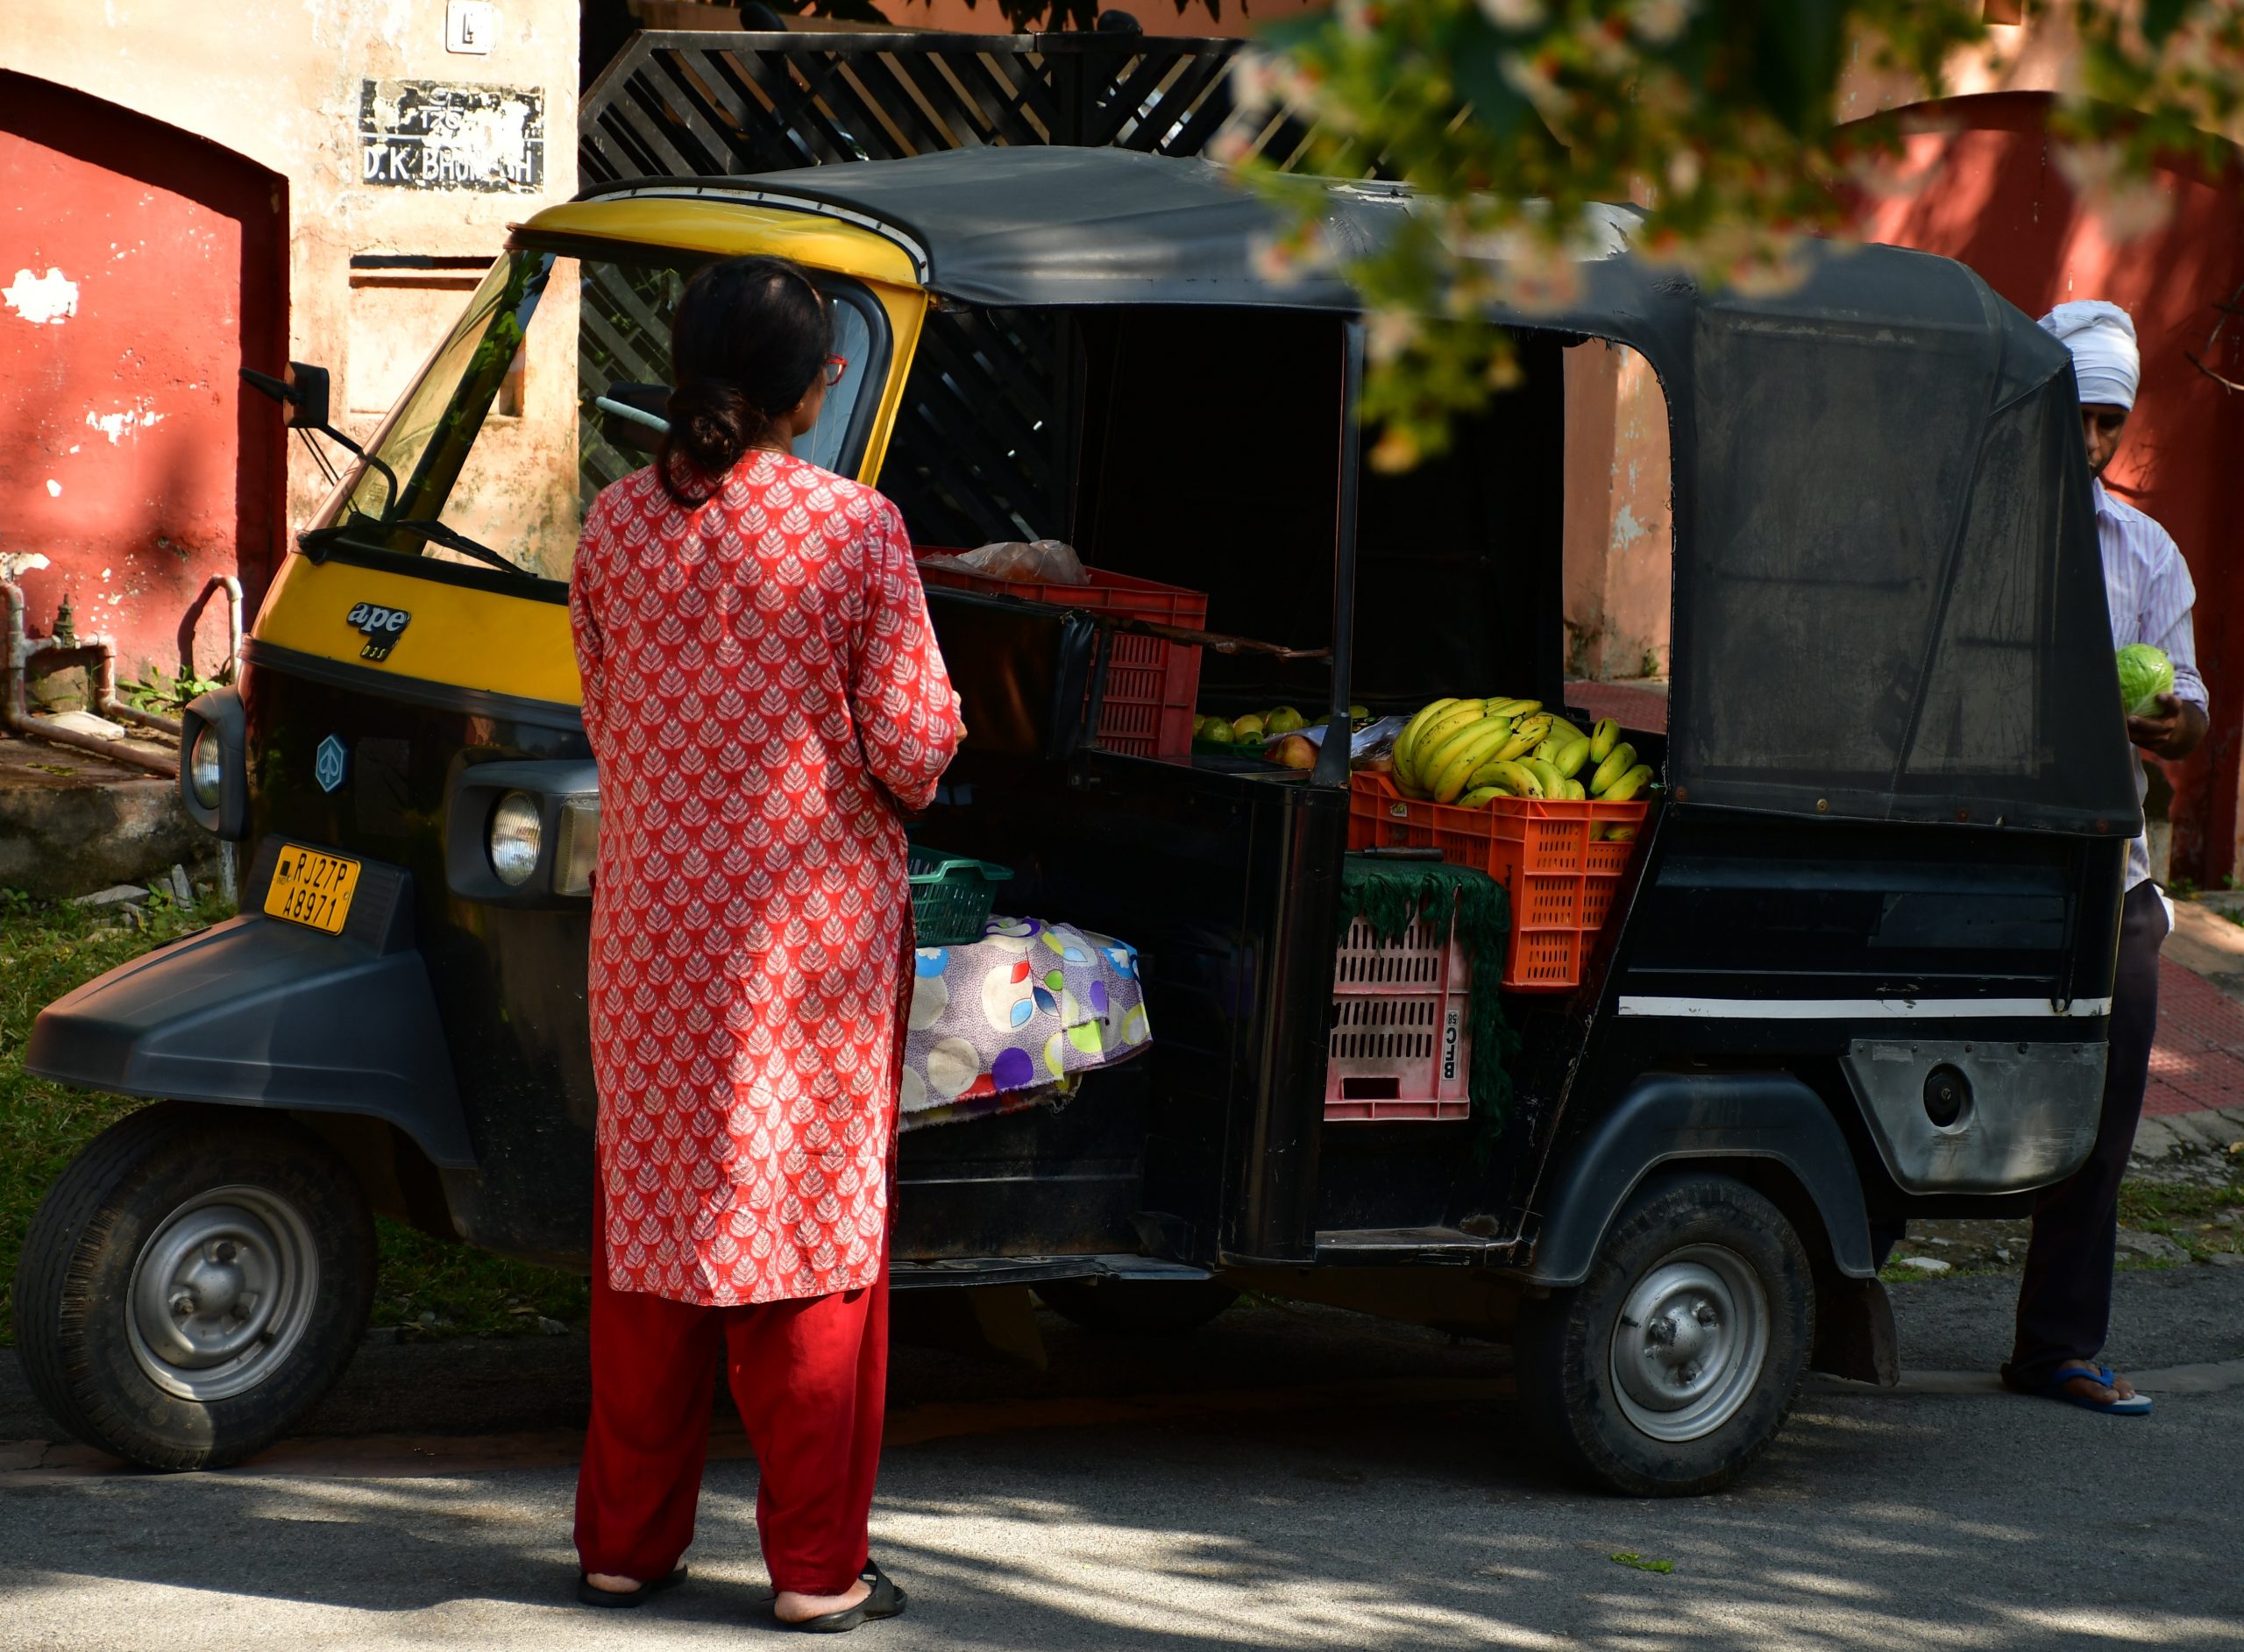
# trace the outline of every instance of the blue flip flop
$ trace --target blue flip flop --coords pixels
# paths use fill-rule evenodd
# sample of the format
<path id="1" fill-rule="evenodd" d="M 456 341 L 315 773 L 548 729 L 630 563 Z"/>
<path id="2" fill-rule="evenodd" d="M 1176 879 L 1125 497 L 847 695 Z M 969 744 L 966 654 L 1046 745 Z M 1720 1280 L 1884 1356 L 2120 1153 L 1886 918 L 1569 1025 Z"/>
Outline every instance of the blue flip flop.
<path id="1" fill-rule="evenodd" d="M 2091 1378 L 2109 1389 L 2113 1385 L 2114 1376 L 2110 1367 L 2077 1365 L 2060 1368 L 2041 1389 L 2042 1395 L 2098 1413 L 2116 1416 L 2138 1416 L 2148 1414 L 2154 1407 L 2150 1398 L 2140 1393 L 2129 1398 L 2104 1401 L 2085 1398 L 2067 1391 L 2065 1384 L 2078 1378 Z"/>

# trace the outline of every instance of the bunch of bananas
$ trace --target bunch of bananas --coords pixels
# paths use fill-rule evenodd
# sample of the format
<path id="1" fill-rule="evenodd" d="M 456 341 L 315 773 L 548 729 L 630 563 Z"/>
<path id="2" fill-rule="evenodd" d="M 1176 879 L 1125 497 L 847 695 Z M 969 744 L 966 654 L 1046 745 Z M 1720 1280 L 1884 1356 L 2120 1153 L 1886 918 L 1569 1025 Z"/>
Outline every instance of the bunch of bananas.
<path id="1" fill-rule="evenodd" d="M 1417 713 L 1394 742 L 1390 773 L 1395 784 L 1408 796 L 1467 808 L 1483 807 L 1496 796 L 1577 800 L 1592 798 L 1617 802 L 1634 798 L 1652 778 L 1650 765 L 1642 764 L 1611 719 L 1602 719 L 1587 732 L 1530 698 L 1498 698 L 1438 699 Z M 1634 836 L 1634 827 L 1616 827 L 1608 836 Z"/>

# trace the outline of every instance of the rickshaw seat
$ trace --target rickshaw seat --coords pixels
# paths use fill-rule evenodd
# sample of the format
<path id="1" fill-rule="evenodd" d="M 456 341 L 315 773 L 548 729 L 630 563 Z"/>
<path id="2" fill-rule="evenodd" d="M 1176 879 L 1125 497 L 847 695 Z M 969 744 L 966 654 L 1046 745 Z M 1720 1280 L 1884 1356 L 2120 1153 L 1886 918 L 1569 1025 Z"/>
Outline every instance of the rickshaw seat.
<path id="1" fill-rule="evenodd" d="M 963 747 L 976 753 L 1042 761 L 1064 760 L 1081 745 L 1086 723 L 1085 704 L 1098 636 L 1095 620 L 1087 613 L 998 595 L 930 586 L 926 592 L 931 617 L 969 733 Z"/>

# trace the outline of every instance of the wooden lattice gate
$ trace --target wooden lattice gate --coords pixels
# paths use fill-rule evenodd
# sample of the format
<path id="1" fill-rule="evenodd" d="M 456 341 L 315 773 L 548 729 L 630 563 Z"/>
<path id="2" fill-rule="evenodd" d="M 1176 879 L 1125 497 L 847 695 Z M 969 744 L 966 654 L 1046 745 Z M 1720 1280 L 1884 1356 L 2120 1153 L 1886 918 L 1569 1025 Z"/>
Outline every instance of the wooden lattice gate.
<path id="1" fill-rule="evenodd" d="M 651 176 L 741 175 L 813 165 L 990 145 L 1119 146 L 1168 156 L 1197 156 L 1233 115 L 1229 76 L 1240 41 L 1095 33 L 972 36 L 932 32 L 648 32 L 638 35 L 585 94 L 579 108 L 579 175 L 587 187 Z M 1075 342 L 1064 316 L 979 310 L 931 315 L 881 479 L 922 542 L 957 546 L 1063 531 L 1069 517 L 1068 429 Z M 1259 123 L 1253 143 L 1283 160 L 1299 146 L 1300 128 L 1280 118 Z"/>

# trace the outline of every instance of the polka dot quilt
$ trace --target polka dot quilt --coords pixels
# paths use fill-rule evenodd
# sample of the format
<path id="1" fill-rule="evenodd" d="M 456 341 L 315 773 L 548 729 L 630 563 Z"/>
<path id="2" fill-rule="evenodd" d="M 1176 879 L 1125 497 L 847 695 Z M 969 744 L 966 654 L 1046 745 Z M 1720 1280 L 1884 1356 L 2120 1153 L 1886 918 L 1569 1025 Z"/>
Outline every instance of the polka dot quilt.
<path id="1" fill-rule="evenodd" d="M 1061 924 L 992 915 L 980 940 L 962 946 L 917 948 L 901 1089 L 902 1124 L 905 1130 L 1014 1110 L 1070 1094 L 1079 1074 L 1136 1055 L 1151 1039 L 1134 948 L 1126 943 Z"/>

